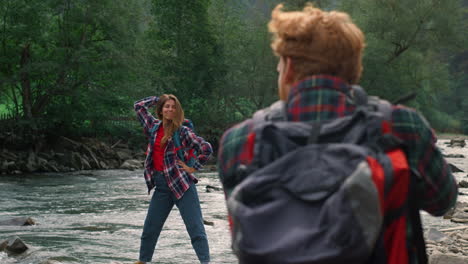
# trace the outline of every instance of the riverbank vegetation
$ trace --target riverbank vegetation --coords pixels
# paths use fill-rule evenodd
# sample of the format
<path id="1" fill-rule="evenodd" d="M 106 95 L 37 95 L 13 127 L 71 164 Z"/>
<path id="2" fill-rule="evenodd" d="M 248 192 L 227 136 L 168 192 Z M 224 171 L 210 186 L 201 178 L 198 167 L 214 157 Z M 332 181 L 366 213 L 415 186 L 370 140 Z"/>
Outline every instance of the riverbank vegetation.
<path id="1" fill-rule="evenodd" d="M 132 108 L 134 101 L 146 96 L 171 93 L 179 97 L 189 118 L 194 121 L 196 130 L 215 145 L 226 128 L 248 117 L 257 109 L 268 105 L 277 99 L 276 60 L 269 47 L 270 37 L 266 27 L 272 8 L 283 1 L 288 9 L 299 9 L 306 1 L 293 0 L 287 1 L 246 0 L 238 1 L 206 0 L 188 1 L 156 0 L 104 0 L 100 1 L 40 0 L 4 0 L 0 5 L 0 146 L 28 148 L 60 138 L 99 137 L 116 141 L 120 138 L 130 141 L 130 145 L 144 148 L 145 142 Z M 437 131 L 468 134 L 467 112 L 468 84 L 467 16 L 468 0 L 441 0 L 389 1 L 361 0 L 352 1 L 320 0 L 312 3 L 326 9 L 337 9 L 347 11 L 366 34 L 367 46 L 364 59 L 364 74 L 361 84 L 371 93 L 392 101 L 414 92 L 417 96 L 406 104 L 423 112 Z M 12 134 L 21 135 L 22 142 L 11 142 Z"/>

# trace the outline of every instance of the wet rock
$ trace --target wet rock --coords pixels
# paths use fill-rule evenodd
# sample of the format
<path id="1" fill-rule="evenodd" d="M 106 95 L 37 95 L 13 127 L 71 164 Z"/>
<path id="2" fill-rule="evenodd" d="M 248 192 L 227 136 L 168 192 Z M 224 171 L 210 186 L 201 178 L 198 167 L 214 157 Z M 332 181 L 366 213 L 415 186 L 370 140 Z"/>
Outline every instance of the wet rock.
<path id="1" fill-rule="evenodd" d="M 82 169 L 85 170 L 91 170 L 92 168 L 89 162 L 86 158 L 87 157 L 82 157 L 81 164 L 82 162 Z"/>
<path id="2" fill-rule="evenodd" d="M 28 217 L 16 217 L 18 218 L 14 218 L 6 220 L 0 221 L 0 226 L 27 226 L 34 225 L 36 224 L 34 220 L 32 218 Z"/>
<path id="3" fill-rule="evenodd" d="M 441 232 L 434 228 L 430 228 L 427 232 L 427 235 L 425 236 L 428 241 L 440 242 L 445 241 L 448 239 L 448 236 L 445 234 Z"/>
<path id="4" fill-rule="evenodd" d="M 62 150 L 61 152 L 65 152 L 65 150 L 71 150 L 78 151 L 81 146 L 81 144 L 80 143 L 68 138 L 61 136 L 58 140 L 56 146 L 57 149 Z"/>
<path id="5" fill-rule="evenodd" d="M 221 187 L 217 187 L 209 185 L 207 185 L 206 188 L 206 192 L 218 191 L 222 191 L 222 188 Z"/>
<path id="6" fill-rule="evenodd" d="M 204 225 L 214 226 L 214 222 L 205 220 L 204 218 L 203 221 Z"/>
<path id="7" fill-rule="evenodd" d="M 68 151 L 64 153 L 58 153 L 56 154 L 58 158 L 58 163 L 64 166 L 65 167 L 72 168 L 80 170 L 82 168 L 82 164 L 81 157 L 77 152 L 72 151 Z"/>
<path id="8" fill-rule="evenodd" d="M 468 188 L 468 181 L 463 180 L 459 182 L 458 185 L 459 187 L 464 188 Z"/>
<path id="9" fill-rule="evenodd" d="M 448 219 L 452 218 L 455 214 L 459 214 L 463 213 L 468 212 L 468 203 L 464 202 L 462 202 L 458 201 L 454 207 L 448 210 L 446 214 L 444 215 L 444 219 Z"/>
<path id="10" fill-rule="evenodd" d="M 464 171 L 454 165 L 450 163 L 449 164 L 449 165 L 451 169 L 452 172 L 464 172 Z"/>
<path id="11" fill-rule="evenodd" d="M 120 163 L 118 159 L 110 159 L 105 161 L 107 162 L 109 168 L 111 169 L 115 169 L 120 167 Z"/>
<path id="12" fill-rule="evenodd" d="M 116 153 L 119 159 L 122 160 L 128 160 L 132 159 L 132 152 L 130 150 L 126 149 L 119 149 Z"/>
<path id="13" fill-rule="evenodd" d="M 465 147 L 466 143 L 464 139 L 451 139 L 448 145 L 450 147 Z"/>
<path id="14" fill-rule="evenodd" d="M 449 249 L 450 252 L 455 253 L 459 253 L 460 252 L 460 248 L 459 250 L 456 246 L 450 246 Z"/>
<path id="15" fill-rule="evenodd" d="M 143 163 L 141 161 L 132 159 L 128 159 L 130 160 L 126 160 L 120 167 L 120 169 L 134 170 L 139 169 L 143 167 Z"/>
<path id="16" fill-rule="evenodd" d="M 1 165 L 1 170 L 4 171 L 12 171 L 16 169 L 15 162 L 16 161 L 10 161 L 4 160 L 2 164 Z"/>
<path id="17" fill-rule="evenodd" d="M 51 160 L 53 156 L 53 154 L 44 152 L 41 152 L 37 154 L 38 157 L 46 160 Z"/>
<path id="18" fill-rule="evenodd" d="M 13 254 L 20 254 L 24 252 L 28 249 L 28 247 L 19 237 L 15 236 L 14 236 L 2 242 L 0 242 L 0 250 L 5 251 L 8 253 Z"/>
<path id="19" fill-rule="evenodd" d="M 100 161 L 99 163 L 101 168 L 106 169 L 110 168 L 108 167 L 110 166 L 106 165 L 108 164 L 103 161 Z"/>
<path id="20" fill-rule="evenodd" d="M 95 153 L 89 147 L 85 145 L 82 145 L 82 150 L 89 158 L 89 164 L 93 169 L 97 169 L 101 168 L 100 164 L 97 158 Z"/>
<path id="21" fill-rule="evenodd" d="M 468 207 L 466 203 L 459 202 L 458 201 L 454 212 L 451 218 L 452 223 L 453 222 L 460 223 L 468 223 Z"/>
<path id="22" fill-rule="evenodd" d="M 28 172 L 33 172 L 39 169 L 39 166 L 37 162 L 37 158 L 36 154 L 32 151 L 30 151 L 28 155 L 28 157 L 26 161 L 26 166 L 25 166 Z"/>
<path id="23" fill-rule="evenodd" d="M 146 154 L 143 152 L 139 152 L 135 153 L 133 157 L 135 158 L 133 159 L 141 160 L 145 160 L 146 158 Z"/>
<path id="24" fill-rule="evenodd" d="M 466 157 L 462 154 L 444 154 L 443 156 L 446 158 L 464 158 Z"/>

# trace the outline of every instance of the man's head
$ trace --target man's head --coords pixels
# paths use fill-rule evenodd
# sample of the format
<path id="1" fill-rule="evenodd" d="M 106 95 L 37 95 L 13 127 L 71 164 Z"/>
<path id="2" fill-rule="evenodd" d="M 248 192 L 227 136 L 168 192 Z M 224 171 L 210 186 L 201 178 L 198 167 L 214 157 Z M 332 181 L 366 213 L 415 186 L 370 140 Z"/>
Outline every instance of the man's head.
<path id="1" fill-rule="evenodd" d="M 278 65 L 279 77 L 279 89 L 280 99 L 286 100 L 291 85 L 295 82 L 303 79 L 308 76 L 316 74 L 326 74 L 338 76 L 350 84 L 354 84 L 359 81 L 362 70 L 362 53 L 364 46 L 364 36 L 360 29 L 354 24 L 346 13 L 333 11 L 326 12 L 307 4 L 303 11 L 287 12 L 282 12 L 282 5 L 278 5 L 272 12 L 272 18 L 269 24 L 269 29 L 273 36 L 272 48 L 275 54 L 281 58 Z"/>

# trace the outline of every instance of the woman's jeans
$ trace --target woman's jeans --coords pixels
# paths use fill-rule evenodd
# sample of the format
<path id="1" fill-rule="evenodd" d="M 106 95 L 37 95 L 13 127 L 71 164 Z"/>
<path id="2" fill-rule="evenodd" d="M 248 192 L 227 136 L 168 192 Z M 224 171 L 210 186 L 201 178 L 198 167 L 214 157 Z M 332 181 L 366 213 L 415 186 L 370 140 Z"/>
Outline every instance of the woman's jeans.
<path id="1" fill-rule="evenodd" d="M 158 238 L 165 222 L 171 210 L 175 204 L 178 208 L 190 237 L 192 245 L 201 263 L 210 261 L 209 247 L 202 216 L 200 204 L 196 188 L 193 182 L 190 187 L 178 201 L 169 188 L 162 172 L 156 172 L 154 176 L 156 187 L 151 200 L 145 222 L 141 238 L 140 255 L 139 260 L 145 262 L 150 262 L 152 258 Z"/>

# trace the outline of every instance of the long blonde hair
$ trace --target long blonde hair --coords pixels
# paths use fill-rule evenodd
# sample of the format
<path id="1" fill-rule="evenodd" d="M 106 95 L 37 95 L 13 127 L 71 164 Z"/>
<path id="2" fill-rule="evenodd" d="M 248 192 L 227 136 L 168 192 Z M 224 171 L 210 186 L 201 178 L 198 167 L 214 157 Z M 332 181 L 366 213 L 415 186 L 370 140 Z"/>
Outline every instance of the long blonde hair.
<path id="1" fill-rule="evenodd" d="M 165 144 L 169 138 L 171 138 L 174 133 L 182 124 L 184 119 L 184 112 L 180 103 L 176 96 L 169 94 L 164 94 L 159 97 L 158 102 L 156 106 L 156 113 L 158 117 L 163 123 L 164 132 L 164 136 L 162 139 L 161 144 Z M 163 118 L 162 111 L 164 105 L 168 100 L 172 100 L 175 102 L 176 112 L 175 117 L 171 120 L 167 120 Z"/>

